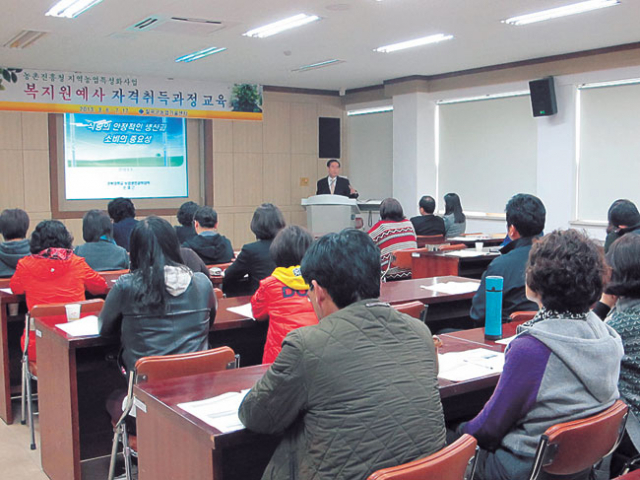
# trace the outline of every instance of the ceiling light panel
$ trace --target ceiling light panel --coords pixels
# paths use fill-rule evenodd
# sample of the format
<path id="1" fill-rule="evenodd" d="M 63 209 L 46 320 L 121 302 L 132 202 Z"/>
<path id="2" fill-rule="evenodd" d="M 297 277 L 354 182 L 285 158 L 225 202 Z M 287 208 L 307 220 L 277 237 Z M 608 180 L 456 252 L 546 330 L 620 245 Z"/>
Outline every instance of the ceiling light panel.
<path id="1" fill-rule="evenodd" d="M 393 106 L 383 106 L 379 107 L 373 107 L 354 110 L 347 111 L 347 116 L 356 116 L 363 115 L 380 113 L 389 112 L 393 111 Z"/>
<path id="2" fill-rule="evenodd" d="M 212 47 L 205 49 L 189 54 L 176 58 L 175 62 L 177 63 L 182 62 L 187 63 L 215 54 L 225 51 L 227 49 L 224 47 Z"/>
<path id="3" fill-rule="evenodd" d="M 553 19 L 587 12 L 620 4 L 620 0 L 589 0 L 581 2 L 541 11 L 529 14 L 514 17 L 504 20 L 503 23 L 519 26 Z"/>
<path id="4" fill-rule="evenodd" d="M 248 31 L 243 34 L 245 36 L 261 38 L 265 38 L 282 32 L 291 29 L 295 28 L 320 20 L 320 17 L 313 15 L 299 14 L 261 27 L 259 27 Z"/>
<path id="5" fill-rule="evenodd" d="M 61 0 L 54 5 L 45 15 L 50 16 L 68 18 L 74 18 L 101 2 L 103 0 Z"/>
<path id="6" fill-rule="evenodd" d="M 294 72 L 305 72 L 311 70 L 322 68 L 339 64 L 346 62 L 343 60 L 333 59 L 323 61 L 311 64 L 302 66 L 291 71 Z"/>
<path id="7" fill-rule="evenodd" d="M 452 39 L 454 35 L 440 34 L 436 34 L 394 44 L 392 44 L 376 48 L 374 51 L 384 53 L 389 53 L 410 48 L 412 48 L 429 44 L 438 43 L 443 41 Z"/>

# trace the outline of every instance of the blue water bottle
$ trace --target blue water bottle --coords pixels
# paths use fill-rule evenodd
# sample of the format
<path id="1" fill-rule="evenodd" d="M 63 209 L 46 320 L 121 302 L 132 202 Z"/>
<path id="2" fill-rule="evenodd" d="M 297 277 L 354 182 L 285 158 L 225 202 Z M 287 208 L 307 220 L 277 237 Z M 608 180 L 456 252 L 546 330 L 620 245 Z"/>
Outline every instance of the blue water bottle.
<path id="1" fill-rule="evenodd" d="M 488 276 L 485 278 L 486 288 L 486 300 L 485 323 L 485 338 L 489 340 L 497 340 L 502 338 L 502 303 L 503 281 L 503 277 L 499 276 Z"/>

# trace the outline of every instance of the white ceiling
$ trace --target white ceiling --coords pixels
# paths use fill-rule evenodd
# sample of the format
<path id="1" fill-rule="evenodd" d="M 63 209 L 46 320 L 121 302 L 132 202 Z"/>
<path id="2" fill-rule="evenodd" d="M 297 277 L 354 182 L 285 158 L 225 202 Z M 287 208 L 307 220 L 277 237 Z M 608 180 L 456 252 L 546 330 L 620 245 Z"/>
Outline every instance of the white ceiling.
<path id="1" fill-rule="evenodd" d="M 501 19 L 567 4 L 578 0 L 364 0 L 106 0 L 73 20 L 44 16 L 55 0 L 0 0 L 0 46 L 24 28 L 50 33 L 25 50 L 0 48 L 1 66 L 207 80 L 222 82 L 253 82 L 267 85 L 338 90 L 380 84 L 385 80 L 412 75 L 430 75 L 640 41 L 640 0 L 624 0 L 617 6 L 583 14 L 520 27 L 503 24 Z M 193 17 L 226 22 L 226 27 L 208 36 L 163 34 L 153 31 L 130 33 L 125 28 L 151 15 Z M 314 14 L 323 17 L 321 21 L 265 39 L 242 37 L 245 31 L 298 13 Z M 374 53 L 373 48 L 436 33 L 453 34 L 453 40 L 390 54 Z M 176 57 L 211 46 L 226 47 L 227 51 L 187 64 L 175 64 Z M 303 73 L 292 73 L 293 68 L 333 58 L 344 60 L 342 64 Z"/>

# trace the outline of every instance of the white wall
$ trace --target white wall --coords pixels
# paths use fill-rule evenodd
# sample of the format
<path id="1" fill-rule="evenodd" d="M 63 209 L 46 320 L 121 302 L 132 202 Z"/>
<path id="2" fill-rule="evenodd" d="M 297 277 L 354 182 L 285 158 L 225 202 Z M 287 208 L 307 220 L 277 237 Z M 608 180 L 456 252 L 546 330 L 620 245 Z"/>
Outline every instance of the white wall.
<path id="1" fill-rule="evenodd" d="M 350 180 L 359 193 L 359 200 L 364 201 L 370 199 L 383 199 L 393 195 L 393 187 L 390 181 L 393 175 L 393 113 L 389 112 L 353 116 L 347 117 L 347 125 L 349 169 Z"/>
<path id="2" fill-rule="evenodd" d="M 640 77 L 640 67 L 623 68 L 556 77 L 555 81 L 558 112 L 555 116 L 537 118 L 537 194 L 543 201 L 547 209 L 547 219 L 546 232 L 559 228 L 583 228 L 596 238 L 604 239 L 605 233 L 606 217 L 599 222 L 583 223 L 575 221 L 576 183 L 576 86 L 586 83 L 621 80 Z M 402 202 L 407 216 L 415 215 L 417 199 L 424 194 L 436 194 L 436 161 L 435 104 L 440 100 L 517 91 L 529 89 L 526 81 L 485 87 L 478 87 L 433 93 L 416 93 L 394 96 L 393 147 L 394 154 L 393 163 L 394 177 L 392 194 Z M 467 218 L 467 232 L 505 233 L 506 227 L 503 219 Z M 437 192 L 439 210 L 442 206 L 440 198 L 444 192 Z M 497 192 L 487 192 L 488 196 Z"/>

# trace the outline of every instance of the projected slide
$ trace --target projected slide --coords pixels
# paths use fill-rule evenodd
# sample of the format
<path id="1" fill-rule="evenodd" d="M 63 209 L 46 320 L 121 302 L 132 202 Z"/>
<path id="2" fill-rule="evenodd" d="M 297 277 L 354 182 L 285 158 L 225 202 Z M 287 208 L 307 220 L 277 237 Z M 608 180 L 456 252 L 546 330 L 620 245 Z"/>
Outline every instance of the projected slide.
<path id="1" fill-rule="evenodd" d="M 118 116 L 107 115 L 64 114 L 65 195 L 67 200 L 108 199 L 118 197 L 145 198 L 188 197 L 185 119 L 178 118 Z"/>

